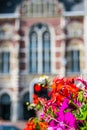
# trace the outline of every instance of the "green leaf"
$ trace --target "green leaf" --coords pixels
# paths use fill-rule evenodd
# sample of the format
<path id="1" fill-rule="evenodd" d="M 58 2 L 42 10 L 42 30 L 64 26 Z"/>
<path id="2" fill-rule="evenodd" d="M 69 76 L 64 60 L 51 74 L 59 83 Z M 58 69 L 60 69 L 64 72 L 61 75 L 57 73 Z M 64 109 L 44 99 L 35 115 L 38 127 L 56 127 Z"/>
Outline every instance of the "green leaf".
<path id="1" fill-rule="evenodd" d="M 76 113 L 75 115 L 78 120 L 86 120 L 87 118 L 87 104 L 85 104 L 82 106 L 83 107 L 79 109 L 79 113 L 78 114 Z"/>
<path id="2" fill-rule="evenodd" d="M 83 98 L 83 93 L 85 92 L 81 91 L 80 91 L 78 95 L 78 101 L 82 102 L 84 97 Z"/>
<path id="3" fill-rule="evenodd" d="M 40 130 L 40 127 L 38 123 L 36 125 L 36 130 Z"/>
<path id="4" fill-rule="evenodd" d="M 82 127 L 81 126 L 80 130 L 87 130 L 87 126 L 85 127 L 86 126 Z"/>
<path id="5" fill-rule="evenodd" d="M 37 104 L 37 107 L 36 105 L 37 110 L 41 110 L 42 106 L 41 108 L 41 104 Z"/>

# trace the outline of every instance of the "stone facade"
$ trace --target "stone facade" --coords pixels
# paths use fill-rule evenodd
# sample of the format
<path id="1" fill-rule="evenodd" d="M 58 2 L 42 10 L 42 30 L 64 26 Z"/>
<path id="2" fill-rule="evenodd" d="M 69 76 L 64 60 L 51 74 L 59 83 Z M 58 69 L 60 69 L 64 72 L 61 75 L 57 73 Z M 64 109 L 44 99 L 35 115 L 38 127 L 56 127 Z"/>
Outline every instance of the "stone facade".
<path id="1" fill-rule="evenodd" d="M 82 74 L 86 78 L 87 62 L 86 64 L 87 52 L 86 50 L 87 46 L 87 40 L 86 36 L 87 32 L 87 28 L 85 27 L 87 23 L 87 16 L 83 13 L 76 12 L 76 13 L 64 11 L 62 3 L 55 1 L 57 0 L 51 1 L 47 4 L 46 1 L 42 2 L 41 0 L 34 2 L 26 0 L 23 0 L 22 6 L 20 6 L 20 15 L 11 14 L 5 15 L 4 14 L 0 16 L 0 108 L 0 118 L 3 118 L 5 120 L 17 121 L 18 120 L 26 120 L 28 114 L 25 103 L 28 101 L 32 102 L 33 88 L 34 84 L 37 83 L 38 79 L 41 75 L 45 74 L 52 78 L 56 76 L 56 75 L 61 76 L 70 76 L 68 75 L 74 76 Z M 50 45 L 46 46 L 47 48 L 46 50 L 45 45 Z M 47 35 L 44 34 L 47 33 Z M 46 35 L 46 40 L 45 38 Z M 47 68 L 47 73 L 46 71 Z"/>

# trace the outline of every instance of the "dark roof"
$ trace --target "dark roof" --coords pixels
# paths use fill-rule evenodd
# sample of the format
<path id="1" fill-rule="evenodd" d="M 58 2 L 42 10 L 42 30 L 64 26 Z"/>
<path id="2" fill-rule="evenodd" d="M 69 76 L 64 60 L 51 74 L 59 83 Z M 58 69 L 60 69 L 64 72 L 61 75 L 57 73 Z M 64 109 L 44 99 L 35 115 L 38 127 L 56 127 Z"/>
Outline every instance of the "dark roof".
<path id="1" fill-rule="evenodd" d="M 84 0 L 57 0 L 62 3 L 63 3 L 66 11 L 71 11 L 73 7 L 81 3 L 82 2 L 84 2 Z M 81 11 L 81 8 L 79 8 L 79 11 Z"/>
<path id="2" fill-rule="evenodd" d="M 0 14 L 3 13 L 1 14 L 6 13 L 14 13 L 17 7 L 17 6 L 21 4 L 22 0 L 0 0 Z M 57 0 L 62 3 L 63 3 L 66 11 L 71 11 L 74 6 L 79 4 L 79 3 L 83 1 L 84 0 Z M 81 12 L 81 9 L 80 10 Z"/>
<path id="3" fill-rule="evenodd" d="M 0 13 L 14 13 L 16 9 L 16 7 L 20 4 L 22 0 L 0 0 Z"/>

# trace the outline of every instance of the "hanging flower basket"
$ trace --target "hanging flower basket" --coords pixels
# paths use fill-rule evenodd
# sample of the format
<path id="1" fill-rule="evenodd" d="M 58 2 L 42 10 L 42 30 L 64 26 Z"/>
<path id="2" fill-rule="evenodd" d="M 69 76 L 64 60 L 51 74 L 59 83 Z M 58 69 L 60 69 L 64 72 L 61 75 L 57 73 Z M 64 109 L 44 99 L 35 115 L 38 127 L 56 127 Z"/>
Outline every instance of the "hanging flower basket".
<path id="1" fill-rule="evenodd" d="M 49 78 L 48 78 L 43 81 L 38 82 L 39 86 L 36 86 L 37 90 L 40 90 L 40 87 L 46 87 L 45 86 L 49 89 L 48 96 L 49 94 L 49 99 L 43 98 L 44 97 L 39 97 L 36 95 L 34 95 L 34 101 L 33 103 L 28 105 L 28 108 L 33 109 L 35 109 L 38 114 L 37 113 L 37 117 L 31 118 L 30 118 L 25 127 L 24 130 L 87 130 L 87 81 L 86 81 L 79 77 L 71 78 L 62 78 L 56 77 L 51 81 L 49 81 Z"/>

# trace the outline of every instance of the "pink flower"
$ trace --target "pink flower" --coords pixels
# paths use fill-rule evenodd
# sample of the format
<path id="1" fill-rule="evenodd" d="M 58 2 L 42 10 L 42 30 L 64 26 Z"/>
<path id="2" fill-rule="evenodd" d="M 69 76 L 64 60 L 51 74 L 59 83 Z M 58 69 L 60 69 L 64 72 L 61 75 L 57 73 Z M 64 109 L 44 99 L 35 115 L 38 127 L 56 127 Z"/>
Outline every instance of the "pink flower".
<path id="1" fill-rule="evenodd" d="M 57 114 L 58 117 L 57 118 L 58 121 L 62 122 L 67 126 L 69 127 L 67 128 L 76 128 L 77 127 L 76 124 L 76 119 L 75 116 L 72 114 L 73 113 L 69 111 L 67 112 L 64 111 L 69 108 L 68 102 L 70 101 L 67 99 L 66 98 L 63 102 L 61 108 L 60 106 L 60 110 Z"/>
<path id="2" fill-rule="evenodd" d="M 40 113 L 40 118 L 43 119 L 44 119 L 44 113 Z"/>

